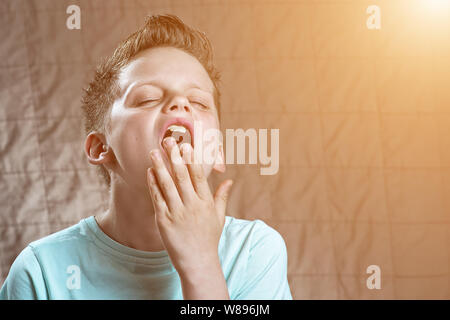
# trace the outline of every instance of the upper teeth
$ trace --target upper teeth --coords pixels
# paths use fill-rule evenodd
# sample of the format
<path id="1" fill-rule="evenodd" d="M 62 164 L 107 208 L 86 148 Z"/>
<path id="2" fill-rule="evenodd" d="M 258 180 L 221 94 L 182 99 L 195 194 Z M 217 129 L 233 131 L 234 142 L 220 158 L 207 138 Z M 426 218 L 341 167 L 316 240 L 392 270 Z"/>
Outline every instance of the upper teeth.
<path id="1" fill-rule="evenodd" d="M 174 125 L 170 125 L 167 130 L 172 130 L 170 131 L 175 132 L 186 133 L 186 129 L 187 130 L 184 126 Z"/>

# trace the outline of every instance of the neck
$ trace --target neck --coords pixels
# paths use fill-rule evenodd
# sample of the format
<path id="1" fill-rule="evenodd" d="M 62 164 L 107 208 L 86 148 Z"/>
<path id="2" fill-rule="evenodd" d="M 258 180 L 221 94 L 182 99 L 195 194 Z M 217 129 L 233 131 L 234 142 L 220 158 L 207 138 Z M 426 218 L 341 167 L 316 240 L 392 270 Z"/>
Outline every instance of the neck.
<path id="1" fill-rule="evenodd" d="M 151 198 L 148 190 L 135 189 L 120 179 L 111 179 L 111 188 L 109 200 L 109 209 L 102 214 L 95 217 L 97 222 L 104 233 L 114 240 L 124 245 L 138 250 L 149 251 L 161 251 L 165 249 L 160 236 L 155 219 L 155 214 Z"/>

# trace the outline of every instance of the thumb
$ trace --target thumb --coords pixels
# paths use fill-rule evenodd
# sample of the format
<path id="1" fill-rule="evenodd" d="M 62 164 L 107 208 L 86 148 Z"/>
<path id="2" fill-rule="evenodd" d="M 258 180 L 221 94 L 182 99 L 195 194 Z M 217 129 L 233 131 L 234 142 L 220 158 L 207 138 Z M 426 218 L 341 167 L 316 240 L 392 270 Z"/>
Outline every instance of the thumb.
<path id="1" fill-rule="evenodd" d="M 221 183 L 217 189 L 215 194 L 214 197 L 215 207 L 218 214 L 222 222 L 223 221 L 225 220 L 226 207 L 231 187 L 234 181 L 230 180 L 225 180 L 225 181 Z"/>

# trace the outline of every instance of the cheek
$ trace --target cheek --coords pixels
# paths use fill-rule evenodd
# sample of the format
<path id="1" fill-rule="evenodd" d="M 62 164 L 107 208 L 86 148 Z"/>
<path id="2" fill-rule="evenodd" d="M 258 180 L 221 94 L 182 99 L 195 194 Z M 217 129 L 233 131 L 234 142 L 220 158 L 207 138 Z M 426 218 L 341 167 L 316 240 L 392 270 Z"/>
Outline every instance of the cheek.
<path id="1" fill-rule="evenodd" d="M 145 114 L 135 113 L 136 114 L 117 116 L 112 122 L 111 145 L 119 162 L 124 162 L 121 164 L 125 165 L 130 162 L 142 161 L 139 159 L 145 159 L 151 149 L 154 148 L 157 143 L 155 137 L 153 121 L 151 117 Z"/>
<path id="2" fill-rule="evenodd" d="M 200 123 L 203 131 L 203 136 L 208 135 L 208 132 L 218 131 L 220 130 L 218 120 L 213 114 L 209 113 L 207 114 L 203 114 L 199 116 L 196 120 Z"/>

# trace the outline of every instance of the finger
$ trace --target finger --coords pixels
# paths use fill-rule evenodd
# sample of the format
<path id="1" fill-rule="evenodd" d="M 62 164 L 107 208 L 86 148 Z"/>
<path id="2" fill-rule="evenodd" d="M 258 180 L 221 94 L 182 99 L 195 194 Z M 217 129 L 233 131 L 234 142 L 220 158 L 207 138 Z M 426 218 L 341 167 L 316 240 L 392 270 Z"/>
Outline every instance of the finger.
<path id="1" fill-rule="evenodd" d="M 147 181 L 155 212 L 156 219 L 160 221 L 166 218 L 171 219 L 168 209 L 163 196 L 158 186 L 155 175 L 152 168 L 147 168 Z"/>
<path id="2" fill-rule="evenodd" d="M 195 194 L 195 191 L 191 181 L 188 169 L 182 159 L 178 145 L 173 137 L 165 138 L 163 144 L 167 151 L 171 165 L 175 182 L 178 187 L 181 198 L 184 203 L 188 203 L 192 199 Z"/>
<path id="3" fill-rule="evenodd" d="M 231 188 L 233 181 L 231 180 L 226 180 L 219 185 L 214 196 L 215 207 L 218 214 L 221 220 L 219 221 L 223 221 L 225 220 L 226 208 Z"/>
<path id="4" fill-rule="evenodd" d="M 163 161 L 159 150 L 156 149 L 151 151 L 151 157 L 153 164 L 153 168 L 158 185 L 163 195 L 168 208 L 171 212 L 173 214 L 182 208 L 183 204 L 180 197 L 177 189 L 174 182 L 167 169 Z"/>
<path id="5" fill-rule="evenodd" d="M 202 164 L 194 162 L 193 154 L 193 150 L 190 144 L 186 143 L 182 145 L 182 152 L 184 156 L 191 160 L 187 164 L 188 169 L 192 183 L 197 194 L 201 199 L 206 200 L 212 199 L 211 191 L 208 184 L 206 177 L 204 173 Z"/>

